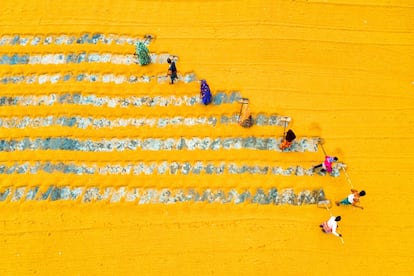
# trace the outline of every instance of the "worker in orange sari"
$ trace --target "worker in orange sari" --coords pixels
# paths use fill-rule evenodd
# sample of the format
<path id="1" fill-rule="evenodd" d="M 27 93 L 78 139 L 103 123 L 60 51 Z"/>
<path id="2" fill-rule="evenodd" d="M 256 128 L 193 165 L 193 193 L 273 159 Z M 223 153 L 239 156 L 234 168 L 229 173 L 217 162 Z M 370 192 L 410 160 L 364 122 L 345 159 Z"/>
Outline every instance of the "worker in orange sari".
<path id="1" fill-rule="evenodd" d="M 286 134 L 282 142 L 279 146 L 280 149 L 283 150 L 290 148 L 293 142 L 296 137 L 295 133 L 290 129 L 289 129 Z"/>

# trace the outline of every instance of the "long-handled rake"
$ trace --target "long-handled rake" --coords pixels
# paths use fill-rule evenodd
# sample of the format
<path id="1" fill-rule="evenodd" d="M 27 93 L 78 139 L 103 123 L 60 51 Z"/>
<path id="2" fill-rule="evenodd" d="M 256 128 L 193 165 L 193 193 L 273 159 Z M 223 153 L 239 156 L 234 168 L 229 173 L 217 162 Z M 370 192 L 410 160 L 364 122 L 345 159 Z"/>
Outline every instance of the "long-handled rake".
<path id="1" fill-rule="evenodd" d="M 344 167 L 342 167 L 343 170 L 347 180 L 353 190 L 354 187 L 349 176 Z"/>
<path id="2" fill-rule="evenodd" d="M 323 146 L 324 142 L 325 141 L 321 138 L 320 138 L 318 143 L 319 143 L 320 146 L 324 154 L 324 156 L 327 156 L 326 152 Z"/>
<path id="3" fill-rule="evenodd" d="M 317 204 L 318 207 L 321 208 L 326 208 L 326 209 L 329 213 L 331 218 L 333 216 L 332 211 L 331 213 L 330 209 L 332 205 L 330 201 L 331 200 L 325 200 L 323 201 L 319 201 Z M 341 235 L 340 237 L 339 237 L 342 243 L 343 244 L 344 244 L 344 240 Z"/>
<path id="4" fill-rule="evenodd" d="M 285 123 L 284 124 L 283 138 L 285 138 L 286 134 L 286 128 L 290 120 L 290 118 L 286 116 L 284 116 L 280 118 L 280 121 Z"/>
<path id="5" fill-rule="evenodd" d="M 239 114 L 239 121 L 242 115 L 244 105 L 248 104 L 249 103 L 249 99 L 247 98 L 241 98 L 237 101 L 241 104 L 241 106 Z"/>

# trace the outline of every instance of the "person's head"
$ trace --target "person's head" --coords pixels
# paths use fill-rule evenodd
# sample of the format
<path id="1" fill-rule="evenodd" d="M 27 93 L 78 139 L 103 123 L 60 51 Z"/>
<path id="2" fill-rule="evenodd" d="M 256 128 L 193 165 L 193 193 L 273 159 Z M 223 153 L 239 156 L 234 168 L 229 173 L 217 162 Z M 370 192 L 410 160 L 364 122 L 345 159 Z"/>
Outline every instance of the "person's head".
<path id="1" fill-rule="evenodd" d="M 333 157 L 333 161 L 336 162 L 338 161 L 338 158 L 337 157 Z"/>
<path id="2" fill-rule="evenodd" d="M 359 192 L 359 196 L 365 196 L 366 194 L 367 193 L 363 190 Z"/>
<path id="3" fill-rule="evenodd" d="M 337 216 L 335 219 L 335 221 L 339 222 L 341 220 L 341 216 Z"/>
<path id="4" fill-rule="evenodd" d="M 170 58 L 167 58 L 167 61 L 170 65 L 172 61 Z"/>

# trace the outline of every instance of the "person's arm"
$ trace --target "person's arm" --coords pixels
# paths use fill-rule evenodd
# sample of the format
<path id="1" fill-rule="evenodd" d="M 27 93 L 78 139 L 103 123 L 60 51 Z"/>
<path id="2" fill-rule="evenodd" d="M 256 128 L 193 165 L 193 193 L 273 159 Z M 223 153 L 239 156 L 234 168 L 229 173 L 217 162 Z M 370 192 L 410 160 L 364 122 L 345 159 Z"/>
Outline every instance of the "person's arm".
<path id="1" fill-rule="evenodd" d="M 358 205 L 359 203 L 360 202 L 355 202 L 355 200 L 352 204 L 353 207 L 358 207 L 356 208 L 364 209 L 363 206 Z"/>
<path id="2" fill-rule="evenodd" d="M 352 189 L 351 188 L 351 192 L 354 193 L 358 193 L 358 190 Z"/>

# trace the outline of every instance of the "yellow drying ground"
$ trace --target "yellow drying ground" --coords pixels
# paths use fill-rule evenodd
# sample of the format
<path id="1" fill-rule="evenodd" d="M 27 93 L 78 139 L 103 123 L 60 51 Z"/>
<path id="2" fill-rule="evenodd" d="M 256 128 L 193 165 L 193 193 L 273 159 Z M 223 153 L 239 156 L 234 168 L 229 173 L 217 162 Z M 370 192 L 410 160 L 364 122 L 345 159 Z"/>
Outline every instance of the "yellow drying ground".
<path id="1" fill-rule="evenodd" d="M 367 196 L 361 199 L 365 210 L 333 206 L 332 212 L 343 217 L 340 227 L 345 243 L 331 235 L 323 235 L 317 225 L 330 216 L 328 212 L 313 205 L 298 207 L 289 206 L 197 204 L 156 205 L 102 204 L 84 204 L 77 202 L 3 202 L 0 207 L 0 275 L 7 275 L 236 275 L 351 275 L 412 275 L 414 257 L 413 229 L 414 157 L 414 2 L 393 0 L 283 1 L 64 1 L 2 1 L 0 10 L 0 34 L 47 34 L 97 32 L 142 36 L 147 33 L 157 35 L 149 50 L 173 53 L 180 57 L 178 66 L 181 73 L 193 72 L 206 79 L 213 90 L 237 90 L 251 99 L 251 110 L 288 115 L 293 119 L 291 126 L 299 136 L 320 136 L 324 138 L 326 152 L 337 156 L 348 165 L 348 173 L 355 187 L 367 190 Z M 230 178 L 217 176 L 204 183 L 205 187 L 242 188 L 268 187 L 323 188 L 331 200 L 341 199 L 348 194 L 350 186 L 342 174 L 338 177 L 262 177 Z M 33 180 L 40 183 L 52 175 L 41 174 L 27 177 L 1 176 L 2 186 Z M 291 154 L 288 161 L 315 163 L 324 157 L 320 151 L 315 154 Z M 171 86 L 164 84 L 160 87 L 167 93 L 179 94 L 185 92 L 184 83 Z M 151 184 L 161 187 L 186 182 L 185 175 Z M 234 133 L 244 135 L 257 129 L 233 128 Z M 20 157 L 15 154 L 1 154 L 1 162 Z M 99 185 L 103 179 L 84 179 L 85 183 Z M 133 94 L 127 84 L 115 88 Z M 15 69 L 1 67 L 2 76 Z M 126 47 L 113 46 L 113 51 L 127 51 Z M 13 88 L 2 84 L 2 93 Z M 282 163 L 284 157 L 279 153 L 274 156 Z M 198 94 L 198 86 L 194 85 L 192 91 Z M 34 66 L 33 72 L 43 70 Z M 37 51 L 29 46 L 26 51 Z"/>

